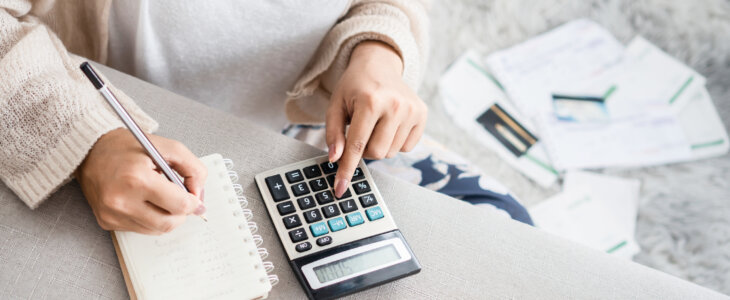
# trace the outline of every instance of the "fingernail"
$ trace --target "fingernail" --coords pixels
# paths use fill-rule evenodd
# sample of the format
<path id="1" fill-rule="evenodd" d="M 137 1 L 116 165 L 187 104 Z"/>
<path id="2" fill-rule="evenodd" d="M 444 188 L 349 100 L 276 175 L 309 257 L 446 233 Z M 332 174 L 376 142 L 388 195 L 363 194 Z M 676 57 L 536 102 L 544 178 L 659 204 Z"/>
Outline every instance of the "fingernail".
<path id="1" fill-rule="evenodd" d="M 330 144 L 328 147 L 328 156 L 329 162 L 334 162 L 334 158 L 336 153 L 335 152 L 335 144 Z"/>
<path id="2" fill-rule="evenodd" d="M 205 191 L 206 190 L 202 189 L 200 195 L 200 201 L 203 202 L 205 201 Z"/>
<path id="3" fill-rule="evenodd" d="M 338 198 L 340 198 L 345 192 L 346 191 L 349 180 L 345 179 L 336 179 L 337 182 L 335 184 L 335 196 Z"/>
<path id="4" fill-rule="evenodd" d="M 199 216 L 205 213 L 206 211 L 206 207 L 202 204 L 200 204 L 196 209 L 194 212 L 194 214 Z"/>

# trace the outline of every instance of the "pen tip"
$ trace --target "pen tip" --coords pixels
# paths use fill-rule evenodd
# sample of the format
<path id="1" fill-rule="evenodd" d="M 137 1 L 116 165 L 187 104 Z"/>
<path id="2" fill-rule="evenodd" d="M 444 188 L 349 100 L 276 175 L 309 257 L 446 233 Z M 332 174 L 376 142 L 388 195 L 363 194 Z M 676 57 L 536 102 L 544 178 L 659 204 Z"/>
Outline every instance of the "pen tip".
<path id="1" fill-rule="evenodd" d="M 200 215 L 200 216 L 202 219 L 203 220 L 206 222 L 208 222 L 208 220 L 205 215 Z"/>

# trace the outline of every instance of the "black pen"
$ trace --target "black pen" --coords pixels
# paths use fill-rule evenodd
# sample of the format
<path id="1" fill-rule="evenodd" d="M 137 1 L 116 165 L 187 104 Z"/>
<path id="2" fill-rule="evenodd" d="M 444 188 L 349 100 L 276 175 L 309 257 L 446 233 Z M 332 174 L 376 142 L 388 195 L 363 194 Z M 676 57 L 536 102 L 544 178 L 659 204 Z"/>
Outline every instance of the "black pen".
<path id="1" fill-rule="evenodd" d="M 156 165 L 164 174 L 168 179 L 188 192 L 180 177 L 174 172 L 144 133 L 101 79 L 96 73 L 92 67 L 88 62 L 83 62 L 80 67 L 83 72 L 86 76 L 107 101 L 126 126 L 143 147 Z M 207 222 L 205 215 L 199 215 L 203 220 Z"/>

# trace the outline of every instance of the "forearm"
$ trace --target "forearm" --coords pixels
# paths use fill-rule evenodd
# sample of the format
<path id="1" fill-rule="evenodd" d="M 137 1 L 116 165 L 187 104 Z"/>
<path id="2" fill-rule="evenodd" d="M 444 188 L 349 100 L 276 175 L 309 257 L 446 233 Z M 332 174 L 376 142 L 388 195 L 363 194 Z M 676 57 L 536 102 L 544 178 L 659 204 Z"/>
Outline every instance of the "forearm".
<path id="1" fill-rule="evenodd" d="M 52 32 L 34 16 L 29 15 L 32 7 L 28 1 L 4 1 L 0 5 L 0 101 L 0 177 L 30 208 L 35 208 L 51 193 L 70 178 L 71 174 L 82 161 L 94 143 L 102 134 L 123 125 L 105 105 L 99 95 L 85 79 L 77 67 L 81 59 L 71 56 Z M 145 115 L 140 123 L 147 130 L 157 127 L 155 122 Z M 138 114 L 142 114 L 136 106 L 131 110 Z M 119 93 L 124 102 L 130 102 L 123 94 Z"/>

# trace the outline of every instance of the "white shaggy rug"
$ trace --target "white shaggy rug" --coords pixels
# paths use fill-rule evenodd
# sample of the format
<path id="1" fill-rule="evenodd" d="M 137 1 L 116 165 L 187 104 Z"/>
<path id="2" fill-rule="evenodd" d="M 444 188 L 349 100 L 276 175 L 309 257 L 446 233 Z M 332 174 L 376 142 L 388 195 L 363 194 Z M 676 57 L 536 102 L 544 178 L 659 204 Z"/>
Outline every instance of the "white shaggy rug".
<path id="1" fill-rule="evenodd" d="M 707 86 L 726 127 L 730 131 L 730 1 L 714 0 L 653 0 L 649 1 L 615 0 L 563 0 L 541 1 L 491 0 L 435 0 L 431 8 L 431 51 L 428 70 L 420 95 L 431 107 L 428 134 L 477 164 L 489 174 L 501 181 L 510 188 L 529 206 L 557 192 L 558 187 L 548 190 L 542 189 L 502 161 L 493 153 L 465 137 L 462 131 L 452 124 L 443 112 L 435 92 L 435 83 L 445 68 L 467 49 L 475 49 L 484 55 L 520 42 L 572 19 L 586 17 L 604 26 L 624 43 L 639 34 L 707 77 Z M 720 158 L 658 167 L 627 170 L 603 170 L 608 174 L 639 179 L 643 182 L 636 235 L 643 251 L 633 259 L 638 262 L 730 295 L 730 154 Z"/>

